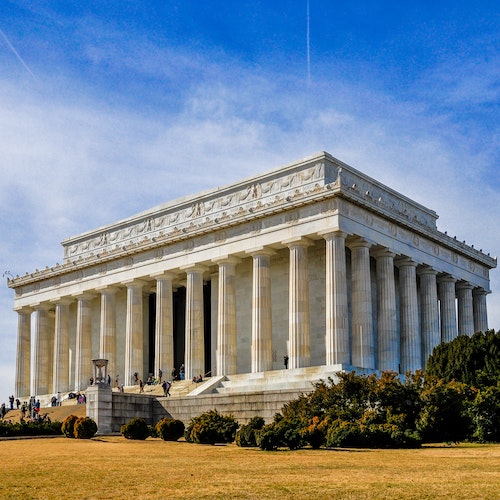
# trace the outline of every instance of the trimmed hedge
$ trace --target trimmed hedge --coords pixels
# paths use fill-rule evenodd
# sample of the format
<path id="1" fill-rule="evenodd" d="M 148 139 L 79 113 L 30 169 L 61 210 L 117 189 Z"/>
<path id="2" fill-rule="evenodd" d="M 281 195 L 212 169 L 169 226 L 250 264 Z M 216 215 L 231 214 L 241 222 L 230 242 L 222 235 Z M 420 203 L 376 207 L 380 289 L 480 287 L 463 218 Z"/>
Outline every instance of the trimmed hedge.
<path id="1" fill-rule="evenodd" d="M 206 444 L 225 443 L 229 443 L 233 442 L 239 425 L 233 416 L 223 416 L 215 410 L 210 410 L 198 416 L 192 418 L 184 434 L 186 441 L 190 443 Z"/>
<path id="2" fill-rule="evenodd" d="M 70 415 L 63 421 L 61 429 L 64 435 L 69 438 L 75 438 L 74 429 L 75 424 L 79 417 L 78 417 L 74 415 Z"/>
<path id="3" fill-rule="evenodd" d="M 97 425 L 94 420 L 88 417 L 81 417 L 75 422 L 74 427 L 74 437 L 78 439 L 90 439 L 96 434 L 97 430 Z"/>
<path id="4" fill-rule="evenodd" d="M 155 425 L 156 436 L 159 437 L 165 441 L 176 441 L 183 436 L 185 431 L 185 427 L 183 422 L 179 420 L 171 418 L 163 418 Z"/>
<path id="5" fill-rule="evenodd" d="M 51 422 L 33 421 L 28 422 L 24 421 L 13 423 L 6 421 L 0 421 L 0 436 L 3 437 L 26 436 L 55 435 L 59 435 L 63 434 L 61 428 L 62 424 L 58 421 Z"/>
<path id="6" fill-rule="evenodd" d="M 127 439 L 138 440 L 145 440 L 150 434 L 149 430 L 148 425 L 144 419 L 136 417 L 131 420 L 127 423 L 121 426 L 120 431 L 123 436 Z"/>

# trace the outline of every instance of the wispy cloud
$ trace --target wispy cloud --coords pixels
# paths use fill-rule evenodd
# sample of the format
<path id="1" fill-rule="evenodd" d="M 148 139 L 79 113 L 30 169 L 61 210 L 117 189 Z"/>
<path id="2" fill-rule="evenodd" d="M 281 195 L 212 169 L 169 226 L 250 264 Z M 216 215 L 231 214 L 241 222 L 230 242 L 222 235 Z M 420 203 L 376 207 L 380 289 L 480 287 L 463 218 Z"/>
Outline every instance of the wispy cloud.
<path id="1" fill-rule="evenodd" d="M 20 55 L 2 30 L 0 28 L 0 34 L 2 38 L 3 38 L 7 45 L 11 50 L 19 61 L 28 72 L 31 76 L 36 77 Z"/>

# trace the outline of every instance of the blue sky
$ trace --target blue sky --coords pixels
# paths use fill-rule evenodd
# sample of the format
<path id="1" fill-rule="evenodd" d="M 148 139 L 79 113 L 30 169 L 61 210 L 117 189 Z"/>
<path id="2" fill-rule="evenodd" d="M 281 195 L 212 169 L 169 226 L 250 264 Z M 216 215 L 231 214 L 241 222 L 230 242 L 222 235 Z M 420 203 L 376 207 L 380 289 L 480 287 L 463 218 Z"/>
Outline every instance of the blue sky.
<path id="1" fill-rule="evenodd" d="M 62 262 L 62 239 L 129 216 L 163 202 L 236 181 L 325 150 L 349 164 L 439 213 L 438 228 L 494 256 L 500 253 L 500 176 L 498 138 L 499 72 L 499 14 L 494 1 L 343 1 L 309 0 L 309 19 L 306 0 L 230 1 L 15 1 L 3 0 L 0 15 L 0 271 L 19 275 Z M 14 386 L 17 315 L 12 311 L 13 295 L 3 279 L 0 291 L 0 401 L 6 401 Z M 492 293 L 488 298 L 490 327 L 500 329 L 500 270 L 491 272 Z"/>

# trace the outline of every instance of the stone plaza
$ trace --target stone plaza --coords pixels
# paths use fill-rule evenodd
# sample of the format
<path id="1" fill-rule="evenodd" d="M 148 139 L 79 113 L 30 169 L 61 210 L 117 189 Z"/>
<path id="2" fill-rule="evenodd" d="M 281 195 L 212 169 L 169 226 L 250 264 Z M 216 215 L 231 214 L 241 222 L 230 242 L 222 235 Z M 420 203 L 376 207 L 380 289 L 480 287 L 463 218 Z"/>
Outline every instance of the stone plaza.
<path id="1" fill-rule="evenodd" d="M 233 387 L 226 385 L 226 393 L 283 388 L 271 382 L 278 371 L 283 385 L 284 359 L 287 355 L 287 373 L 294 373 L 305 384 L 344 368 L 365 371 L 392 370 L 401 374 L 423 368 L 434 347 L 459 335 L 488 330 L 486 295 L 490 293 L 489 271 L 497 266 L 496 259 L 436 229 L 437 214 L 324 152 L 239 182 L 160 205 L 130 218 L 63 240 L 63 262 L 7 281 L 15 293 L 14 308 L 18 315 L 18 334 L 15 397 L 48 397 L 54 393 L 86 390 L 93 373 L 92 359 L 106 359 L 113 386 L 130 386 L 162 371 L 166 379 L 183 365 L 186 379 L 201 375 L 210 379 L 198 393 L 214 394 L 233 378 Z"/>

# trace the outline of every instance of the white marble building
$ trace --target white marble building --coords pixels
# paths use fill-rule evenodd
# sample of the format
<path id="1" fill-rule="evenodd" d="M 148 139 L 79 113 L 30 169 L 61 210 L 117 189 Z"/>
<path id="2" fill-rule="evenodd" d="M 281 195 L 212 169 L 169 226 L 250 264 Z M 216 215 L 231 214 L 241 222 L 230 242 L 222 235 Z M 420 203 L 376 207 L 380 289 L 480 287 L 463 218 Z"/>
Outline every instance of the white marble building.
<path id="1" fill-rule="evenodd" d="M 80 390 L 87 387 L 94 358 L 107 358 L 112 379 L 119 375 L 119 384 L 131 385 L 135 371 L 143 379 L 161 369 L 165 374 L 185 363 L 186 379 L 198 374 L 226 375 L 283 369 L 283 355 L 289 355 L 289 369 L 328 365 L 340 365 L 403 372 L 424 367 L 429 354 L 438 343 L 488 328 L 486 298 L 489 292 L 489 270 L 496 267 L 496 260 L 436 229 L 437 214 L 323 152 L 304 160 L 243 181 L 170 202 L 115 223 L 62 241 L 64 263 L 9 280 L 8 284 L 15 292 L 14 310 L 18 312 L 18 338 L 15 394 L 19 397 Z"/>

